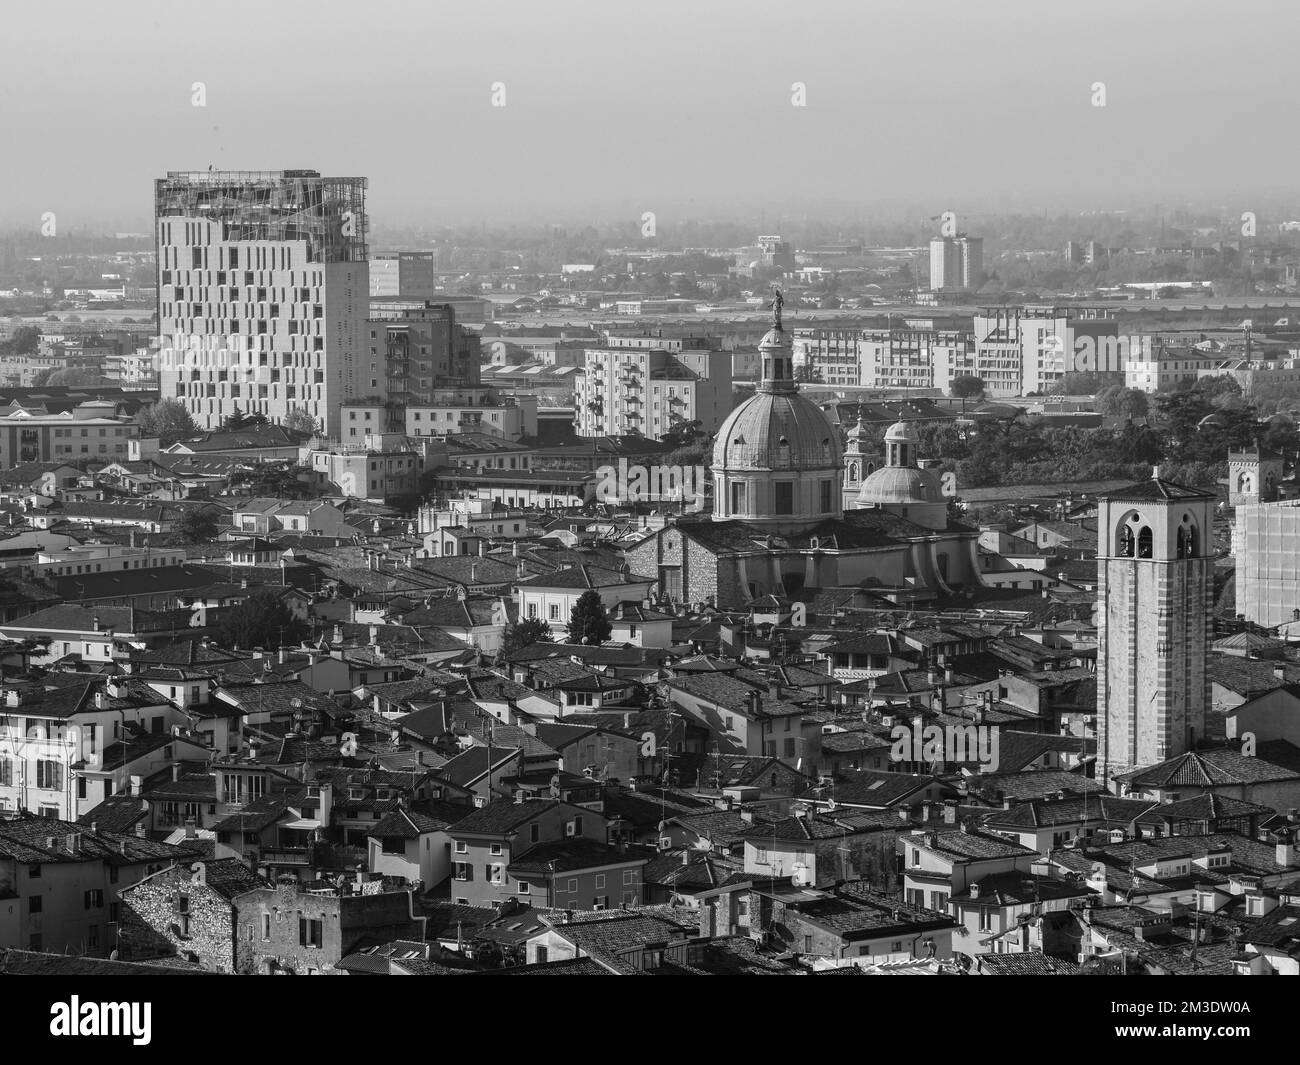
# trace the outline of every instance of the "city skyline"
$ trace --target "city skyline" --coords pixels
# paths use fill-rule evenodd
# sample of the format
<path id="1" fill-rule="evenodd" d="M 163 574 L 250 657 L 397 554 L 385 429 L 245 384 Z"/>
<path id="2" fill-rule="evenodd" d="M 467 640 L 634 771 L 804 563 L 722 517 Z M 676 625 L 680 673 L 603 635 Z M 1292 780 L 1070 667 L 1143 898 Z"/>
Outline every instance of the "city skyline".
<path id="1" fill-rule="evenodd" d="M 786 7 L 766 3 L 706 12 L 671 2 L 641 25 L 620 13 L 576 0 L 556 6 L 500 4 L 490 37 L 470 9 L 438 13 L 381 3 L 381 17 L 353 27 L 342 5 L 229 5 L 220 21 L 167 7 L 168 21 L 136 19 L 127 35 L 111 10 L 77 2 L 52 5 L 82 29 L 68 37 L 48 9 L 13 12 L 11 40 L 26 42 L 5 67 L 0 132 L 11 145 L 44 141 L 43 166 L 10 171 L 0 224 L 17 225 L 53 210 L 66 227 L 145 218 L 144 183 L 166 169 L 278 169 L 309 159 L 325 173 L 365 173 L 373 183 L 372 214 L 389 222 L 433 223 L 571 213 L 576 206 L 605 218 L 652 211 L 681 217 L 759 208 L 796 211 L 834 203 L 865 209 L 914 204 L 927 212 L 984 210 L 990 205 L 1107 207 L 1185 199 L 1214 203 L 1287 196 L 1280 183 L 1252 179 L 1238 144 L 1267 143 L 1274 174 L 1300 163 L 1300 149 L 1272 135 L 1287 119 L 1285 34 L 1249 33 L 1284 13 L 1275 3 L 1250 2 L 1237 6 L 1246 41 L 1224 49 L 1216 10 L 1202 4 L 1127 6 L 1105 2 L 1036 22 L 1023 3 L 984 6 L 977 22 L 961 4 L 934 4 L 920 21 L 908 5 Z M 82 83 L 50 78 L 51 56 L 93 70 L 107 42 L 119 64 L 148 64 L 152 74 L 92 95 Z M 281 62 L 259 61 L 245 25 L 257 40 L 290 40 L 307 61 L 286 81 Z M 76 156 L 120 160 L 89 184 Z M 366 140 L 399 138 L 403 151 L 387 152 Z M 1197 56 L 1207 60 L 1201 76 L 1182 76 Z M 450 38 L 457 47 L 433 51 L 422 46 Z M 1177 9 L 1178 34 L 1167 33 L 1167 14 Z M 391 24 L 407 28 L 393 38 L 376 35 Z"/>

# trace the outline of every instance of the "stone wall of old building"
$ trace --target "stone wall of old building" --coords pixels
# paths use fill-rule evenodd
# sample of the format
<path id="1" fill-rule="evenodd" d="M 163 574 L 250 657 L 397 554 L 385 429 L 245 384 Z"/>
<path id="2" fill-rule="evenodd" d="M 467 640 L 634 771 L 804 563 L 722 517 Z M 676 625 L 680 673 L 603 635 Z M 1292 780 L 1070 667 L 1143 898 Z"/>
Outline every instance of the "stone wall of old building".
<path id="1" fill-rule="evenodd" d="M 402 938 L 423 939 L 422 923 L 412 917 L 410 892 L 402 891 L 374 893 L 374 889 L 356 894 L 316 894 L 299 890 L 295 883 L 283 882 L 271 888 L 241 896 L 237 935 L 240 971 L 264 974 L 282 973 L 299 974 L 331 973 L 339 960 L 355 949 L 364 936 L 384 940 Z M 303 942 L 304 922 L 318 922 L 320 946 Z"/>
<path id="2" fill-rule="evenodd" d="M 719 593 L 718 581 L 720 568 L 717 555 L 691 537 L 682 536 L 683 559 L 682 563 L 684 599 L 692 605 L 714 602 L 721 606 L 721 601 L 716 598 Z"/>
<path id="3" fill-rule="evenodd" d="M 134 960 L 166 956 L 194 958 L 206 969 L 229 973 L 235 972 L 235 921 L 233 905 L 224 896 L 202 882 L 199 875 L 180 865 L 157 873 L 121 892 L 119 950 Z"/>

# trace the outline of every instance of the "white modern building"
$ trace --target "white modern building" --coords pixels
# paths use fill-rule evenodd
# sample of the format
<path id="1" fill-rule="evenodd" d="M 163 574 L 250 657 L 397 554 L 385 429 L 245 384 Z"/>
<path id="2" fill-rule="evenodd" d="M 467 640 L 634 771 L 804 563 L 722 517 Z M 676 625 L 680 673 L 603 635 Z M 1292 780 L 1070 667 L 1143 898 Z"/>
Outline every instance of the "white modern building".
<path id="1" fill-rule="evenodd" d="M 329 435 L 337 435 L 340 402 L 364 392 L 360 362 L 369 295 L 366 247 L 365 177 L 327 178 L 310 169 L 266 172 L 227 171 L 173 172 L 155 182 L 161 396 L 181 400 L 201 427 L 216 428 L 237 409 L 281 421 L 294 409 L 306 409 Z"/>

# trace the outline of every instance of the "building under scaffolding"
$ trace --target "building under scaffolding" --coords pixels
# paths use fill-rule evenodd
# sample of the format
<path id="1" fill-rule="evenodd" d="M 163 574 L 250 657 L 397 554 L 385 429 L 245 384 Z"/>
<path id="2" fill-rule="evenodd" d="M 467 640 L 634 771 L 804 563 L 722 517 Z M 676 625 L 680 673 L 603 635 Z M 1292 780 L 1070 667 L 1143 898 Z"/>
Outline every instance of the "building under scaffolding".
<path id="1" fill-rule="evenodd" d="M 315 170 L 287 170 L 283 171 L 173 171 L 155 182 L 155 218 L 182 217 L 222 223 L 221 242 L 256 241 L 307 241 L 308 261 L 329 263 L 367 261 L 366 177 L 323 177 Z"/>

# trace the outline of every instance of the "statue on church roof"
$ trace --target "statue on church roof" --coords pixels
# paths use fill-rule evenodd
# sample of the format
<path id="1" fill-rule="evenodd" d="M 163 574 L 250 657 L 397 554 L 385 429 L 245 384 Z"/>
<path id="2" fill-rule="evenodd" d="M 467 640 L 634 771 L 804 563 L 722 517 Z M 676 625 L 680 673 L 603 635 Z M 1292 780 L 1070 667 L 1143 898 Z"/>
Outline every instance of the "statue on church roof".
<path id="1" fill-rule="evenodd" d="M 777 329 L 782 329 L 782 308 L 784 300 L 780 289 L 773 285 L 773 298 L 770 304 L 773 314 L 773 327 Z"/>

